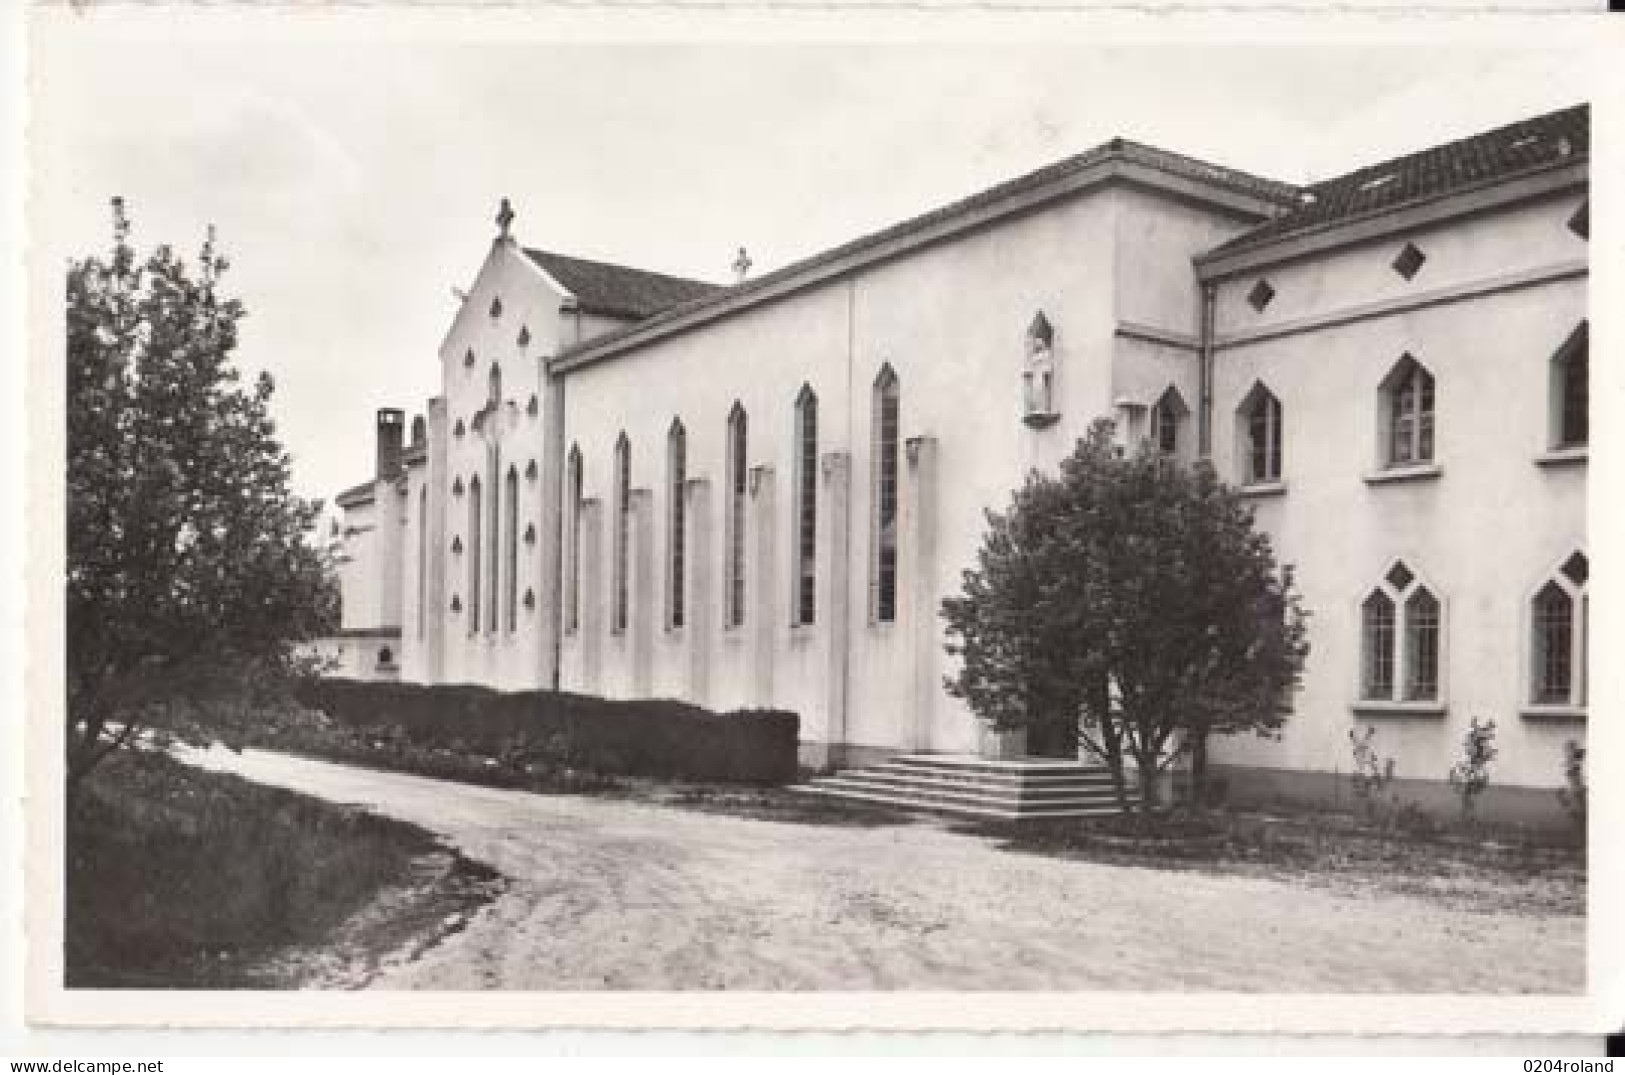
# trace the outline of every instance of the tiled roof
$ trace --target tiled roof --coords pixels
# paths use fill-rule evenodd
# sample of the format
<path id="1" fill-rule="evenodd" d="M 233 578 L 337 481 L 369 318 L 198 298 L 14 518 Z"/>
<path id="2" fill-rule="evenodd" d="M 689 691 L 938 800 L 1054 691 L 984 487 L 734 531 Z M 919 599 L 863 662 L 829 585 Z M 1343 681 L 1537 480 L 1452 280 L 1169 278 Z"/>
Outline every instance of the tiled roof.
<path id="1" fill-rule="evenodd" d="M 667 308 L 689 301 L 722 289 L 716 284 L 527 248 L 525 254 L 573 295 L 584 312 L 616 317 L 641 319 Z"/>
<path id="2" fill-rule="evenodd" d="M 724 302 L 766 290 L 788 279 L 928 229 L 933 226 L 1019 196 L 1098 165 L 1118 161 L 1144 166 L 1176 177 L 1196 181 L 1281 206 L 1294 204 L 1301 190 L 1296 186 L 1127 140 L 1116 138 L 1086 151 L 920 215 L 730 287 L 721 288 L 655 314 L 638 324 L 618 329 L 564 349 L 559 357 L 605 346 L 627 336 Z"/>
<path id="3" fill-rule="evenodd" d="M 1589 156 L 1589 106 L 1577 105 L 1360 169 L 1340 177 L 1309 185 L 1303 200 L 1291 211 L 1215 248 L 1197 260 L 1202 261 L 1259 247 L 1287 238 L 1362 217 L 1379 214 L 1489 183 L 1583 161 Z"/>
<path id="4" fill-rule="evenodd" d="M 338 493 L 334 501 L 340 506 L 351 506 L 358 503 L 371 502 L 374 498 L 375 481 L 370 479 Z"/>

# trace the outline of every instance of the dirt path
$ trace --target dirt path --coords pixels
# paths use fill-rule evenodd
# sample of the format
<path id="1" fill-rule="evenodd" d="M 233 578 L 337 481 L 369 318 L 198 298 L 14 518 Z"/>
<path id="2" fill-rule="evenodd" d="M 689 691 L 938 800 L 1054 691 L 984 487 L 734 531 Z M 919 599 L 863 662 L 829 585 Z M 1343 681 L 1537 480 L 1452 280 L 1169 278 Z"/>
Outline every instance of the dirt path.
<path id="1" fill-rule="evenodd" d="M 509 879 L 507 890 L 460 931 L 370 983 L 385 989 L 1067 989 L 1376 992 L 1577 992 L 1584 989 L 1584 919 L 1464 913 L 1406 897 L 1357 898 L 1272 881 L 1069 862 L 1002 851 L 994 843 L 926 823 L 866 828 L 803 825 L 714 816 L 608 799 L 540 795 L 455 784 L 257 751 L 234 755 L 219 749 L 191 760 L 329 799 L 362 804 L 429 830 Z"/>

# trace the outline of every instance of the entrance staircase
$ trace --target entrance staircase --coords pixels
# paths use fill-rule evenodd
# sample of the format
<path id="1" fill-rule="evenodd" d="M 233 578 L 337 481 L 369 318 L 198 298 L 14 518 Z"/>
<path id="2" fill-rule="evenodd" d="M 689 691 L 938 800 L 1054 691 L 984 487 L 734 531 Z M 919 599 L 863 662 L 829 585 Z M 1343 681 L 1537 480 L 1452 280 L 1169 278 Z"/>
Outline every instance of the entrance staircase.
<path id="1" fill-rule="evenodd" d="M 803 793 L 919 811 L 985 820 L 1018 821 L 1115 815 L 1121 812 L 1108 769 L 1067 760 L 1036 758 L 996 760 L 967 755 L 915 754 L 898 756 L 873 767 L 842 771 L 796 786 Z"/>

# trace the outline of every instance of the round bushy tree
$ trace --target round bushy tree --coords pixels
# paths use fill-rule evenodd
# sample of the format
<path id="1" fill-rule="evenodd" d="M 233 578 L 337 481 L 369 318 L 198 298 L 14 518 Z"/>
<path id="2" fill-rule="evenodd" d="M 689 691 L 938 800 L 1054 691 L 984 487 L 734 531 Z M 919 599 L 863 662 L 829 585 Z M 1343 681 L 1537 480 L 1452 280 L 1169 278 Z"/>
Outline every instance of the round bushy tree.
<path id="1" fill-rule="evenodd" d="M 1195 803 L 1204 802 L 1208 736 L 1244 732 L 1274 735 L 1283 724 L 1307 654 L 1306 619 L 1288 569 L 1278 568 L 1268 537 L 1255 528 L 1250 507 L 1205 464 L 1177 465 L 1147 444 L 1128 454 L 1115 447 L 1111 422 L 1098 422 L 1054 475 L 1032 472 L 1005 513 L 988 512 L 988 529 L 974 568 L 964 572 L 962 593 L 943 602 L 950 652 L 959 662 L 946 687 L 997 730 L 1024 729 L 1032 742 L 1063 753 L 1081 741 L 1111 769 L 1122 804 L 1129 805 L 1125 760 L 1136 763 L 1144 805 L 1156 806 L 1156 775 L 1182 750 L 1191 753 Z"/>
<path id="2" fill-rule="evenodd" d="M 290 465 L 268 411 L 274 385 L 266 373 L 245 386 L 230 362 L 244 308 L 217 290 L 228 261 L 216 250 L 212 231 L 192 269 L 164 245 L 138 258 L 122 200 L 113 200 L 113 246 L 108 256 L 73 260 L 67 271 L 67 528 L 66 629 L 68 777 L 71 794 L 85 774 L 161 712 L 175 729 L 227 716 L 255 690 L 308 670 L 294 644 L 335 626 L 336 592 L 329 564 L 310 538 L 318 508 L 289 492 Z"/>

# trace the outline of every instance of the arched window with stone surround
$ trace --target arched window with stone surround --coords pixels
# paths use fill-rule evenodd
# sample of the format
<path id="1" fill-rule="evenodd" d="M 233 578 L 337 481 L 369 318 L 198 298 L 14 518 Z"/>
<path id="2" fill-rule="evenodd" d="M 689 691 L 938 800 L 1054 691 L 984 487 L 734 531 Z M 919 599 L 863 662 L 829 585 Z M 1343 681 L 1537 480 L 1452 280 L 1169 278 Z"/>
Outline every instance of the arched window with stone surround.
<path id="1" fill-rule="evenodd" d="M 1586 706 L 1589 561 L 1584 553 L 1576 550 L 1537 590 L 1530 602 L 1531 647 L 1529 700 L 1532 705 L 1577 708 Z"/>
<path id="2" fill-rule="evenodd" d="M 480 479 L 477 475 L 470 479 L 468 488 L 469 524 L 467 585 L 468 593 L 468 632 L 471 636 L 479 631 L 481 622 L 481 600 L 484 580 L 482 572 L 483 522 L 482 488 Z"/>
<path id="3" fill-rule="evenodd" d="M 680 419 L 674 418 L 668 431 L 667 448 L 667 559 L 666 586 L 666 626 L 673 630 L 683 628 L 685 620 L 686 530 L 685 484 L 686 480 L 686 431 Z"/>
<path id="4" fill-rule="evenodd" d="M 870 620 L 875 623 L 892 623 L 896 620 L 899 543 L 900 411 L 900 381 L 889 363 L 882 367 L 873 384 L 871 411 L 871 503 Z"/>
<path id="5" fill-rule="evenodd" d="M 505 574 L 504 605 L 507 632 L 514 633 L 517 629 L 518 589 L 518 494 L 519 476 L 516 468 L 510 464 L 505 480 L 504 497 L 505 522 L 503 535 L 505 560 L 504 568 Z"/>
<path id="6" fill-rule="evenodd" d="M 804 384 L 795 402 L 794 427 L 793 489 L 795 520 L 794 536 L 795 550 L 793 577 L 794 583 L 792 624 L 799 626 L 812 625 L 816 619 L 817 479 L 818 455 L 818 398 L 809 385 Z"/>
<path id="7" fill-rule="evenodd" d="M 630 495 L 630 443 L 623 431 L 616 442 L 614 461 L 615 468 L 612 585 L 613 595 L 612 628 L 617 634 L 627 629 L 629 618 L 629 552 L 631 512 Z"/>
<path id="8" fill-rule="evenodd" d="M 746 618 L 746 498 L 748 474 L 748 418 L 742 405 L 735 401 L 727 418 L 726 444 L 725 579 L 725 625 L 729 628 L 743 626 Z"/>
<path id="9" fill-rule="evenodd" d="M 567 457 L 568 521 L 565 537 L 567 542 L 568 570 L 565 580 L 566 630 L 573 632 L 580 629 L 580 596 L 582 569 L 582 521 L 584 488 L 583 477 L 583 459 L 578 445 L 573 444 Z"/>

